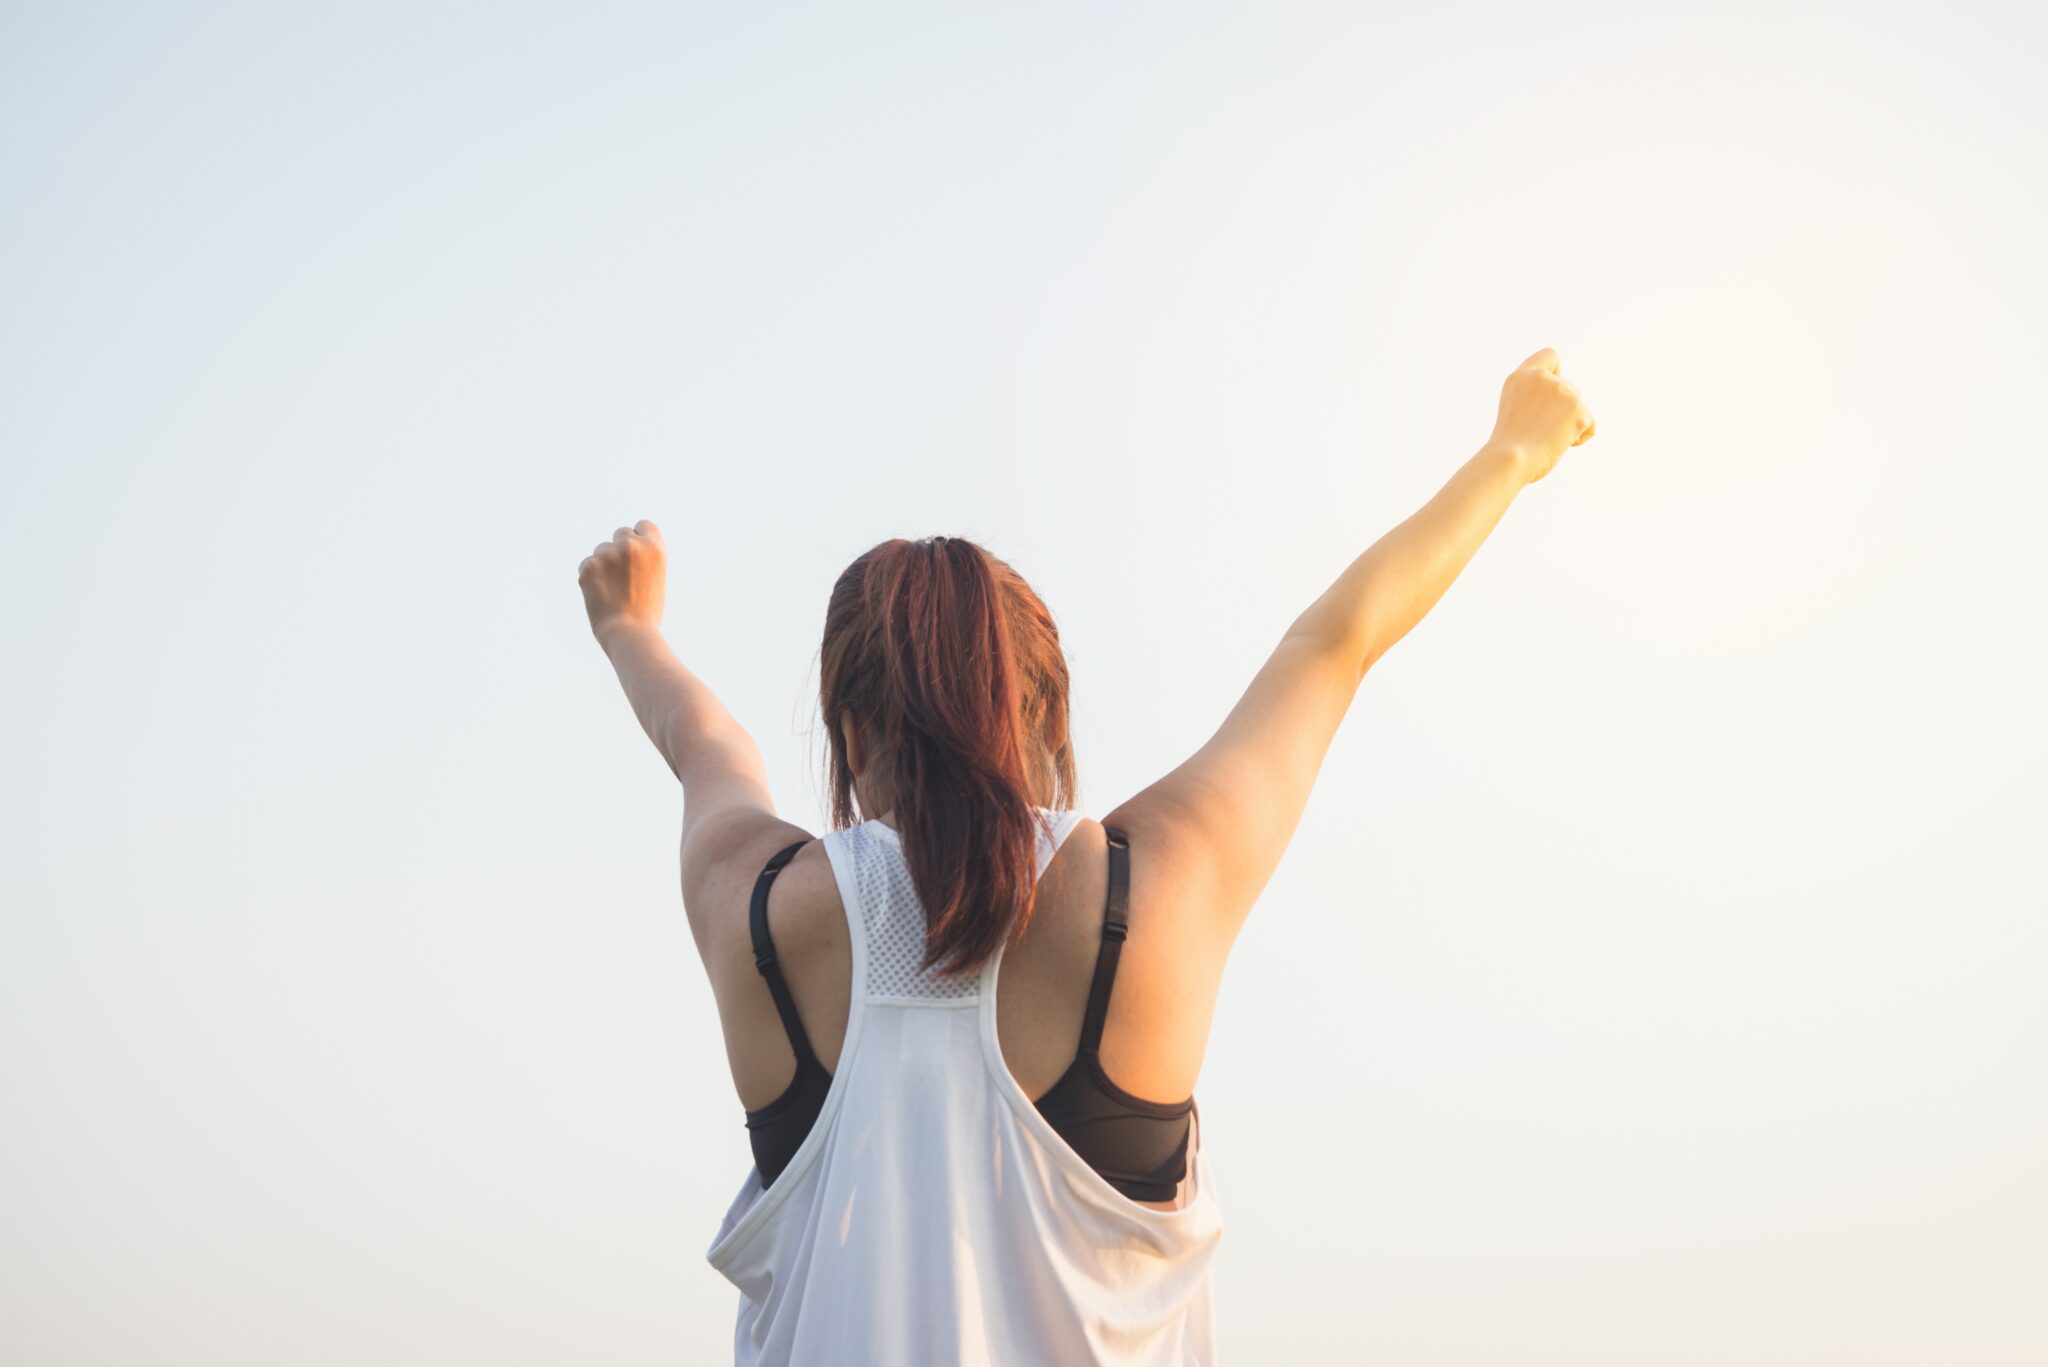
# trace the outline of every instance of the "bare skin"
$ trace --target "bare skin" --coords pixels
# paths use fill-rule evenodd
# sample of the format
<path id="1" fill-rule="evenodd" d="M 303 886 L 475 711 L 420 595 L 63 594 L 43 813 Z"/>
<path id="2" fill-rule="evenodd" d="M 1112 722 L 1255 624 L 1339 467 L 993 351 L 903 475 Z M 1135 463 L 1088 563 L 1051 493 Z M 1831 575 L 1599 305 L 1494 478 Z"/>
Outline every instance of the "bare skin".
<path id="1" fill-rule="evenodd" d="M 1103 1067 L 1118 1085 L 1140 1097 L 1175 1102 L 1195 1091 L 1225 963 L 1237 934 L 1292 838 L 1327 750 L 1367 671 L 1439 601 L 1522 489 L 1550 473 L 1565 450 L 1592 437 L 1595 423 L 1549 348 L 1533 354 L 1504 381 L 1493 433 L 1428 503 L 1361 554 L 1290 626 L 1221 727 L 1185 763 L 1101 817 L 1078 821 L 1044 874 L 1032 923 L 1005 950 L 997 997 L 998 1035 L 1005 1062 L 1027 1097 L 1042 1096 L 1073 1061 L 1096 955 L 1109 873 L 1103 824 L 1121 827 L 1131 838 L 1130 925 L 1102 1038 Z M 746 919 L 754 881 L 771 853 L 799 839 L 809 840 L 772 884 L 769 924 L 792 996 L 821 1063 L 836 1071 L 850 1008 L 852 963 L 846 916 L 824 849 L 814 834 L 776 816 L 757 746 L 703 682 L 683 666 L 660 633 L 667 559 L 659 528 L 646 520 L 600 544 L 578 569 L 590 622 L 643 726 L 685 788 L 681 887 L 685 909 L 716 1000 L 739 1105 L 758 1109 L 787 1089 L 797 1065 L 753 956 Z M 860 808 L 888 825 L 890 796 L 866 767 L 861 736 L 847 736 Z"/>

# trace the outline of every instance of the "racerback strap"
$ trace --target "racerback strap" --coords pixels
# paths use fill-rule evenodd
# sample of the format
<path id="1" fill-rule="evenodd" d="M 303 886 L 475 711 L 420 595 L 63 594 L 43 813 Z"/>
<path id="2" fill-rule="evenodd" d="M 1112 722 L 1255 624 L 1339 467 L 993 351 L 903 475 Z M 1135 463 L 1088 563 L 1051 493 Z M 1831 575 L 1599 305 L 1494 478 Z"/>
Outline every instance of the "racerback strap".
<path id="1" fill-rule="evenodd" d="M 1113 981 L 1126 935 L 1129 874 L 1129 842 L 1123 830 L 1105 826 L 1109 860 L 1109 879 L 1102 940 L 1083 1023 L 1079 1049 L 1080 1054 L 1095 1056 L 1099 1053 Z"/>
<path id="2" fill-rule="evenodd" d="M 766 980 L 796 1056 L 800 1071 L 806 1060 L 815 1061 L 815 1056 L 778 963 L 769 933 L 767 921 L 768 891 L 776 875 L 809 840 L 799 840 L 771 856 L 758 877 L 750 905 L 750 930 L 757 968 Z"/>

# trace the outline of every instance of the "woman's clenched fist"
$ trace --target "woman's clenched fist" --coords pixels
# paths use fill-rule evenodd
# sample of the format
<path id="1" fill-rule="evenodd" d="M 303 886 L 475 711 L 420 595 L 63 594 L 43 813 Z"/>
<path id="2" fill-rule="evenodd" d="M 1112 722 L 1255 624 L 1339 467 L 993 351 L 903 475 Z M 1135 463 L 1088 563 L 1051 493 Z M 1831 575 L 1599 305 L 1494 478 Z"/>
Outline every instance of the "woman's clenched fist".
<path id="1" fill-rule="evenodd" d="M 619 527 L 610 541 L 600 543 L 579 565 L 579 579 L 592 631 L 602 641 L 609 632 L 624 626 L 659 627 L 665 605 L 666 551 L 659 527 L 650 520 L 641 520 L 631 527 Z"/>
<path id="2" fill-rule="evenodd" d="M 1533 354 L 1507 377 L 1502 389 L 1496 425 L 1489 443 L 1518 452 L 1530 484 L 1542 478 L 1554 468 L 1565 449 L 1583 443 L 1594 435 L 1595 423 L 1575 387 L 1559 374 L 1560 361 L 1555 349 L 1545 348 Z"/>

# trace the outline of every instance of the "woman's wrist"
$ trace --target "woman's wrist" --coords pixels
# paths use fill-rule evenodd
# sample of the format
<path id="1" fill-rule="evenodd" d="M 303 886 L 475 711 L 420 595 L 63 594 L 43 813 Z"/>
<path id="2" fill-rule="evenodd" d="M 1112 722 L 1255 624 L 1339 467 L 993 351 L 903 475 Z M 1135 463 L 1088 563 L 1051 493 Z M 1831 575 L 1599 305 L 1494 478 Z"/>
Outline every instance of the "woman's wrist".
<path id="1" fill-rule="evenodd" d="M 1525 485 L 1529 482 L 1528 475 L 1531 464 L 1527 450 L 1514 443 L 1491 437 L 1480 449 L 1475 459 L 1512 473 L 1517 482 Z"/>
<path id="2" fill-rule="evenodd" d="M 608 656 L 614 654 L 620 645 L 651 634 L 659 637 L 659 628 L 631 615 L 621 613 L 611 615 L 593 624 L 593 632 L 601 648 Z"/>

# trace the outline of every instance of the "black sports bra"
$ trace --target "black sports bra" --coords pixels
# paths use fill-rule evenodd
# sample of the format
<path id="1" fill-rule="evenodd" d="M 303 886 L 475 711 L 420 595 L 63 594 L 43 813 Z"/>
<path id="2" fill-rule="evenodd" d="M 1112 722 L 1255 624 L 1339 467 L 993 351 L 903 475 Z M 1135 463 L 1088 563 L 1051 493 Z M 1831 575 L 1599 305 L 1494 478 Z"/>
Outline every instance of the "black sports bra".
<path id="1" fill-rule="evenodd" d="M 1129 1198 L 1148 1201 L 1171 1200 L 1185 1176 L 1194 1097 L 1167 1104 L 1136 1097 L 1114 1084 L 1101 1066 L 1100 1046 L 1112 984 L 1128 926 L 1129 844 L 1122 830 L 1105 826 L 1109 850 L 1109 885 L 1103 932 L 1076 1058 L 1063 1075 L 1034 1104 L 1050 1125 L 1108 1183 Z M 767 894 L 774 877 L 807 841 L 799 841 L 773 855 L 758 877 L 750 909 L 750 930 L 758 968 L 767 982 L 798 1062 L 795 1074 L 785 1092 L 763 1107 L 745 1113 L 750 1142 L 765 1187 L 773 1183 L 803 1143 L 822 1108 L 833 1077 L 814 1054 L 778 964 L 767 927 Z"/>

